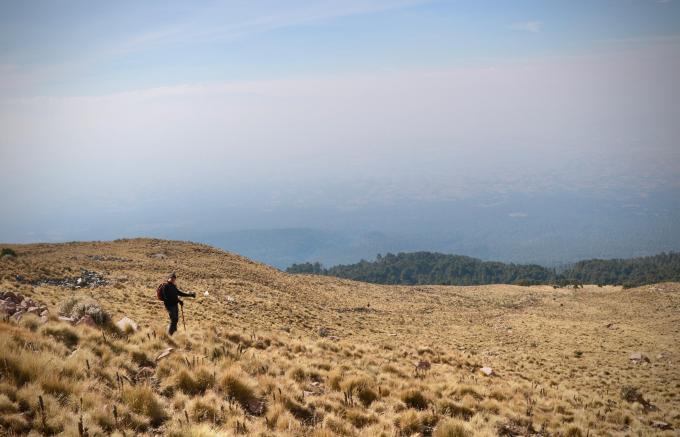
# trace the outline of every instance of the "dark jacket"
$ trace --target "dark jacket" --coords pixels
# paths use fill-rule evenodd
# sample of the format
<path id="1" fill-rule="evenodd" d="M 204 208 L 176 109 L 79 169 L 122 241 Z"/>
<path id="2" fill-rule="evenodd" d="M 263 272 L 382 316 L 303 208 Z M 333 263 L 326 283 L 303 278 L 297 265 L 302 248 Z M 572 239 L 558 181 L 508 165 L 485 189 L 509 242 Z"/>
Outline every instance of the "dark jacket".
<path id="1" fill-rule="evenodd" d="M 172 307 L 177 306 L 179 300 L 178 296 L 187 297 L 193 297 L 193 294 L 189 293 L 185 293 L 179 290 L 176 285 L 168 281 L 163 288 L 163 300 L 166 307 Z"/>

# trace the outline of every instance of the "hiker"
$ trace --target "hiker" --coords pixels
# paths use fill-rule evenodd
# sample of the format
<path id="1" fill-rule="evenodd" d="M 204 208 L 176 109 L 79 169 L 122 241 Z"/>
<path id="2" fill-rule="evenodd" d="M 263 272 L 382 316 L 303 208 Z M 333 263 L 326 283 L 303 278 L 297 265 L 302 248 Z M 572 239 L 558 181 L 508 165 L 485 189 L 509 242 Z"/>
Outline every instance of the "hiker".
<path id="1" fill-rule="evenodd" d="M 172 336 L 176 331 L 179 318 L 178 304 L 183 306 L 183 301 L 178 298 L 179 296 L 196 298 L 196 292 L 189 293 L 185 293 L 179 290 L 175 284 L 176 280 L 176 275 L 173 271 L 168 278 L 166 283 L 162 284 L 160 290 L 161 296 L 158 297 L 163 301 L 170 318 L 170 322 L 167 333 Z"/>

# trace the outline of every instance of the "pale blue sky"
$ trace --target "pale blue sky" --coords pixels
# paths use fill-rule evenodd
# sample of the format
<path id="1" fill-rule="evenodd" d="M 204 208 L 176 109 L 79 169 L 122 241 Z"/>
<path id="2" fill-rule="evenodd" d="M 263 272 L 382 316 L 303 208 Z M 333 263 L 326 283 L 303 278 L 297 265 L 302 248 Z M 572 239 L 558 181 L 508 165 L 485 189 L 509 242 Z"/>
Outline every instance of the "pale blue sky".
<path id="1" fill-rule="evenodd" d="M 0 216 L 0 242 L 97 237 L 95 222 L 112 222 L 108 235 L 124 236 L 170 229 L 277 227 L 277 217 L 287 217 L 285 226 L 324 227 L 328 220 L 310 218 L 309 209 L 326 211 L 315 218 L 356 211 L 357 224 L 363 207 L 417 201 L 447 202 L 489 195 L 577 192 L 612 198 L 622 193 L 634 199 L 662 188 L 677 190 L 680 182 L 680 1 L 626 0 L 590 1 L 429 1 L 425 0 L 251 1 L 218 2 L 126 1 L 5 1 L 0 4 L 0 172 L 5 180 L 22 181 L 0 193 L 0 202 L 9 212 Z M 390 217 L 362 223 L 363 227 L 378 230 Z M 158 205 L 169 205 L 178 215 L 159 211 Z"/>
<path id="2" fill-rule="evenodd" d="M 553 56 L 608 52 L 622 45 L 678 38 L 680 31 L 680 5 L 673 1 L 635 0 L 585 1 L 491 1 L 344 0 L 340 1 L 240 1 L 178 2 L 5 1 L 0 7 L 0 72 L 4 80 L 3 95 L 91 95 L 189 83 L 231 80 L 276 79 L 287 77 L 396 69 L 447 68 L 454 66 L 492 63 L 537 56 Z"/>

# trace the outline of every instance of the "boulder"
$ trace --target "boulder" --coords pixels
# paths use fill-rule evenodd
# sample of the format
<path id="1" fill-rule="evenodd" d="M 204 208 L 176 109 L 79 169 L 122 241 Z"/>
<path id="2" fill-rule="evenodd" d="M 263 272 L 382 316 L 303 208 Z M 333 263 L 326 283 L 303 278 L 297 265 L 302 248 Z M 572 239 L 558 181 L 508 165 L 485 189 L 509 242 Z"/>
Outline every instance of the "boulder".
<path id="1" fill-rule="evenodd" d="M 139 328 L 137 323 L 128 317 L 126 316 L 116 322 L 116 325 L 120 331 L 125 332 L 130 329 L 134 332 L 137 332 Z"/>
<path id="2" fill-rule="evenodd" d="M 30 313 L 38 315 L 41 313 L 40 308 L 36 306 L 32 306 L 27 309 L 27 313 Z"/>
<path id="3" fill-rule="evenodd" d="M 11 317 L 15 322 L 19 322 L 25 313 L 24 311 L 20 310 L 18 311 L 16 311 Z"/>

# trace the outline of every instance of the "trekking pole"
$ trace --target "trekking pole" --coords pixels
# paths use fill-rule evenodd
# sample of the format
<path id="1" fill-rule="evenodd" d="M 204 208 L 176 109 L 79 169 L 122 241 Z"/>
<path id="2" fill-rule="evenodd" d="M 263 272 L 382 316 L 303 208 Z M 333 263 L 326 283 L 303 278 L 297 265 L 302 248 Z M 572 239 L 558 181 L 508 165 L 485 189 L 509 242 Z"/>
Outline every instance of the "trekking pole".
<path id="1" fill-rule="evenodd" d="M 182 319 L 185 331 L 186 333 L 186 324 L 184 315 L 183 306 L 184 305 L 180 305 L 182 317 Z"/>

